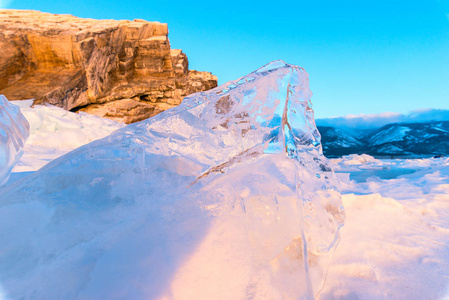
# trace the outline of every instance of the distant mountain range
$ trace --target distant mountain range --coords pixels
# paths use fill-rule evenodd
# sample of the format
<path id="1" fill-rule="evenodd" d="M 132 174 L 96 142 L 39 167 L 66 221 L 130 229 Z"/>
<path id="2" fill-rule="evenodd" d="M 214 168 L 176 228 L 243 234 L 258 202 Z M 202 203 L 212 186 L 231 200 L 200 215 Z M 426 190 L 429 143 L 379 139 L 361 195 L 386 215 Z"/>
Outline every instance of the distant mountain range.
<path id="1" fill-rule="evenodd" d="M 318 126 L 322 139 L 323 151 L 326 156 L 331 157 L 338 157 L 343 155 L 356 154 L 367 154 L 375 156 L 411 157 L 432 156 L 445 156 L 449 155 L 449 121 L 434 121 L 436 122 L 414 123 L 394 123 L 385 125 L 379 128 L 373 129 L 342 128 L 330 126 Z"/>

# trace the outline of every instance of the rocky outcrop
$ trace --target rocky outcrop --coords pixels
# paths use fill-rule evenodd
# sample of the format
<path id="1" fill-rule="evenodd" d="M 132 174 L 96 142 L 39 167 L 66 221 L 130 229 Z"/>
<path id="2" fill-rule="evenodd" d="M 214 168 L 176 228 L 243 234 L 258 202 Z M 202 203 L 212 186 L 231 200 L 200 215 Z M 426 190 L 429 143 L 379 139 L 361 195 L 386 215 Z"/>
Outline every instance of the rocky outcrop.
<path id="1" fill-rule="evenodd" d="M 217 85 L 217 78 L 212 73 L 189 70 L 187 56 L 180 50 L 170 49 L 167 24 L 142 20 L 126 21 L 83 19 L 68 15 L 56 15 L 34 11 L 0 10 L 0 94 L 4 94 L 8 99 L 15 100 L 35 98 L 37 103 L 49 103 L 73 111 L 80 110 L 128 123 L 139 121 L 179 104 L 186 95 L 196 92 L 211 89 Z"/>

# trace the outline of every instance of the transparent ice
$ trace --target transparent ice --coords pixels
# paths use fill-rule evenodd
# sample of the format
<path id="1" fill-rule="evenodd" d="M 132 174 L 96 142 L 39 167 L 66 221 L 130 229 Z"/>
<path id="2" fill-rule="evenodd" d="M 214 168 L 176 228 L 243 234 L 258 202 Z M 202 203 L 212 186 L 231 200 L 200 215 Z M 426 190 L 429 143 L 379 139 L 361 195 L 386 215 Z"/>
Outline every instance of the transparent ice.
<path id="1" fill-rule="evenodd" d="M 29 124 L 18 107 L 7 100 L 5 96 L 0 95 L 0 186 L 6 183 L 13 167 L 19 160 L 23 153 L 24 144 L 29 135 Z"/>
<path id="2" fill-rule="evenodd" d="M 324 283 L 330 256 L 339 241 L 339 229 L 345 220 L 336 177 L 322 153 L 319 133 L 315 127 L 307 74 L 302 68 L 275 61 L 246 76 L 213 89 L 186 97 L 181 105 L 147 120 L 127 126 L 107 137 L 77 149 L 50 163 L 35 173 L 0 192 L 0 284 L 11 298 L 60 299 L 309 299 L 317 295 Z"/>

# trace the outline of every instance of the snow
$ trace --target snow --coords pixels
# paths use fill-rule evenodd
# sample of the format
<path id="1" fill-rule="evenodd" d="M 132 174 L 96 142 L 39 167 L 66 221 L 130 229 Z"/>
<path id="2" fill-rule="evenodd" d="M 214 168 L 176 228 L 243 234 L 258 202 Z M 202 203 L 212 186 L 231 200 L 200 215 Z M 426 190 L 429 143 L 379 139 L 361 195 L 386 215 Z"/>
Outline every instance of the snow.
<path id="1" fill-rule="evenodd" d="M 378 148 L 378 151 L 381 153 L 389 154 L 393 155 L 395 154 L 408 155 L 413 155 L 413 153 L 408 151 L 405 151 L 401 148 L 394 145 L 386 144 L 388 145 L 383 145 Z"/>
<path id="2" fill-rule="evenodd" d="M 441 123 L 437 123 L 439 124 L 435 124 L 432 128 L 432 129 L 446 133 L 449 133 L 448 131 L 442 128 L 440 128 L 444 125 Z"/>
<path id="3" fill-rule="evenodd" d="M 12 104 L 2 95 L 0 95 L 0 186 L 6 183 L 9 178 L 12 169 L 20 158 L 22 154 L 25 140 L 29 137 L 29 124 L 22 114 L 20 110 L 16 105 Z"/>
<path id="4" fill-rule="evenodd" d="M 330 143 L 330 145 L 334 146 L 332 147 L 340 146 L 338 147 L 348 148 L 354 145 L 351 142 L 351 144 L 346 141 L 338 141 L 336 142 Z"/>
<path id="5" fill-rule="evenodd" d="M 447 254 L 449 249 L 449 158 L 442 158 L 399 160 L 380 160 L 360 158 L 360 165 L 353 164 L 357 156 L 333 161 L 338 164 L 337 169 L 343 169 L 349 166 L 359 170 L 351 171 L 351 175 L 358 172 L 370 172 L 372 167 L 387 169 L 392 173 L 398 170 L 414 170 L 409 174 L 398 172 L 397 178 L 381 179 L 375 174 L 359 182 L 352 180 L 343 185 L 343 201 L 347 217 L 345 226 L 341 230 L 342 239 L 333 257 L 325 287 L 321 294 L 321 299 L 447 299 L 449 295 L 449 258 Z"/>
<path id="6" fill-rule="evenodd" d="M 30 129 L 30 136 L 25 144 L 24 153 L 19 163 L 14 167 L 13 172 L 26 172 L 35 171 L 39 169 L 49 162 L 77 148 L 90 142 L 104 137 L 116 130 L 124 127 L 124 124 L 85 113 L 73 113 L 58 107 L 47 105 L 36 105 L 32 107 L 33 100 L 27 100 L 23 101 L 12 101 L 12 103 L 20 107 L 22 113 L 29 123 Z"/>
<path id="7" fill-rule="evenodd" d="M 374 145 L 380 145 L 386 143 L 403 140 L 407 133 L 407 132 L 411 131 L 411 129 L 407 127 L 403 126 L 393 126 L 385 130 L 381 131 L 375 135 L 370 138 L 369 142 Z"/>
<path id="8" fill-rule="evenodd" d="M 313 298 L 322 288 L 331 256 L 339 240 L 339 230 L 345 220 L 337 180 L 330 167 L 330 163 L 321 153 L 320 137 L 315 125 L 311 107 L 307 73 L 302 69 L 278 60 L 240 79 L 184 99 L 181 105 L 145 121 L 127 126 L 102 139 L 83 146 L 49 163 L 37 171 L 0 190 L 0 282 L 6 295 L 12 298 L 39 299 L 242 299 L 284 299 Z M 40 135 L 41 128 L 57 135 L 62 121 L 68 133 L 59 136 L 63 145 L 73 141 L 77 128 L 56 117 L 52 125 L 46 124 L 46 116 L 34 134 Z"/>
<path id="9" fill-rule="evenodd" d="M 0 190 L 0 248 L 20 249 L 8 260 L 0 250 L 0 299 L 8 299 L 7 295 L 29 295 L 24 299 L 39 299 L 39 293 L 48 292 L 46 299 L 106 299 L 105 290 L 115 299 L 240 299 L 282 299 L 277 295 L 270 294 L 271 283 L 263 269 L 251 273 L 247 264 L 236 261 L 223 261 L 222 257 L 246 256 L 252 241 L 267 234 L 266 243 L 257 245 L 269 252 L 279 243 L 283 245 L 288 236 L 278 235 L 272 222 L 260 228 L 260 220 L 282 208 L 286 217 L 280 220 L 295 233 L 296 224 L 286 224 L 296 218 L 296 211 L 287 205 L 293 182 L 292 175 L 290 186 L 276 174 L 288 175 L 289 161 L 282 157 L 245 160 L 238 168 L 228 168 L 225 181 L 220 173 L 202 186 L 210 192 L 215 189 L 217 197 L 225 198 L 227 193 L 238 193 L 239 197 L 228 204 L 233 213 L 219 223 L 214 215 L 223 216 L 223 208 L 212 201 L 204 201 L 203 210 L 193 208 L 182 201 L 182 211 L 172 205 L 177 194 L 169 189 L 152 197 L 163 197 L 165 202 L 148 202 L 146 194 L 164 190 L 169 183 L 182 184 L 179 175 L 158 173 L 166 177 L 160 190 L 150 184 L 142 185 L 141 177 L 148 173 L 148 164 L 139 148 L 133 148 L 144 135 L 138 135 L 133 143 L 130 136 L 127 150 L 117 151 L 100 161 L 88 160 L 83 164 L 78 155 L 103 144 L 101 151 L 108 153 L 108 146 L 117 141 L 117 135 L 87 146 L 55 161 L 17 184 L 28 188 L 28 192 L 66 192 L 57 202 L 51 199 L 27 202 L 1 195 L 18 187 Z M 449 299 L 449 158 L 408 159 L 377 159 L 368 155 L 351 155 L 331 160 L 341 182 L 342 199 L 346 216 L 345 224 L 340 230 L 341 240 L 332 257 L 325 285 L 316 299 Z M 16 167 L 13 172 L 23 170 L 34 171 L 43 161 L 40 156 L 52 159 L 69 148 L 46 147 L 30 144 L 26 146 L 24 156 L 29 158 L 23 169 Z M 153 167 L 153 172 L 168 167 L 179 172 L 199 165 L 174 156 Z M 91 126 L 81 126 L 82 120 L 92 115 L 72 119 L 82 133 L 92 137 L 103 126 L 99 119 Z M 121 168 L 114 172 L 114 159 L 129 160 L 135 164 L 134 172 L 121 173 Z M 52 132 L 35 126 L 27 143 L 40 136 L 53 143 Z M 259 189 L 267 194 L 284 195 L 271 202 L 253 196 Z M 290 277 L 283 275 L 278 287 L 301 285 Z M 245 209 L 247 213 L 255 208 L 259 210 L 242 223 L 238 219 Z M 271 191 L 260 182 L 277 181 L 278 189 Z M 45 118 L 43 106 L 28 109 Z M 254 236 L 248 237 L 240 227 L 254 229 Z M 112 174 L 106 175 L 95 170 L 100 170 L 107 165 Z M 77 196 L 71 196 L 71 185 L 78 184 Z M 76 136 L 76 131 L 69 131 L 65 137 Z M 245 290 L 247 298 L 235 292 Z M 61 114 L 54 122 L 65 121 Z M 210 284 L 214 280 L 222 281 L 221 285 Z M 165 136 L 167 143 L 174 142 Z M 109 199 L 103 195 L 107 190 Z M 134 159 L 128 154 L 133 151 Z M 18 229 L 22 235 L 15 235 Z"/>

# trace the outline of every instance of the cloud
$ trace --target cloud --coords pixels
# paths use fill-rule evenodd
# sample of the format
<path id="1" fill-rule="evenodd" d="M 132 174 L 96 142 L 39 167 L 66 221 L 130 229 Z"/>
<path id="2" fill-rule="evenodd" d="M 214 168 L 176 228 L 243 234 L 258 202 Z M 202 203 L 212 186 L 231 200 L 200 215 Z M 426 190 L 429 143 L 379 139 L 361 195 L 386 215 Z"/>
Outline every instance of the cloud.
<path id="1" fill-rule="evenodd" d="M 319 126 L 329 126 L 352 129 L 358 128 L 359 129 L 368 129 L 377 128 L 390 123 L 407 123 L 437 121 L 449 121 L 449 110 L 439 109 L 421 109 L 419 110 L 414 110 L 407 114 L 402 114 L 389 112 L 377 114 L 370 114 L 350 115 L 339 117 L 321 119 L 317 119 L 315 123 Z"/>

